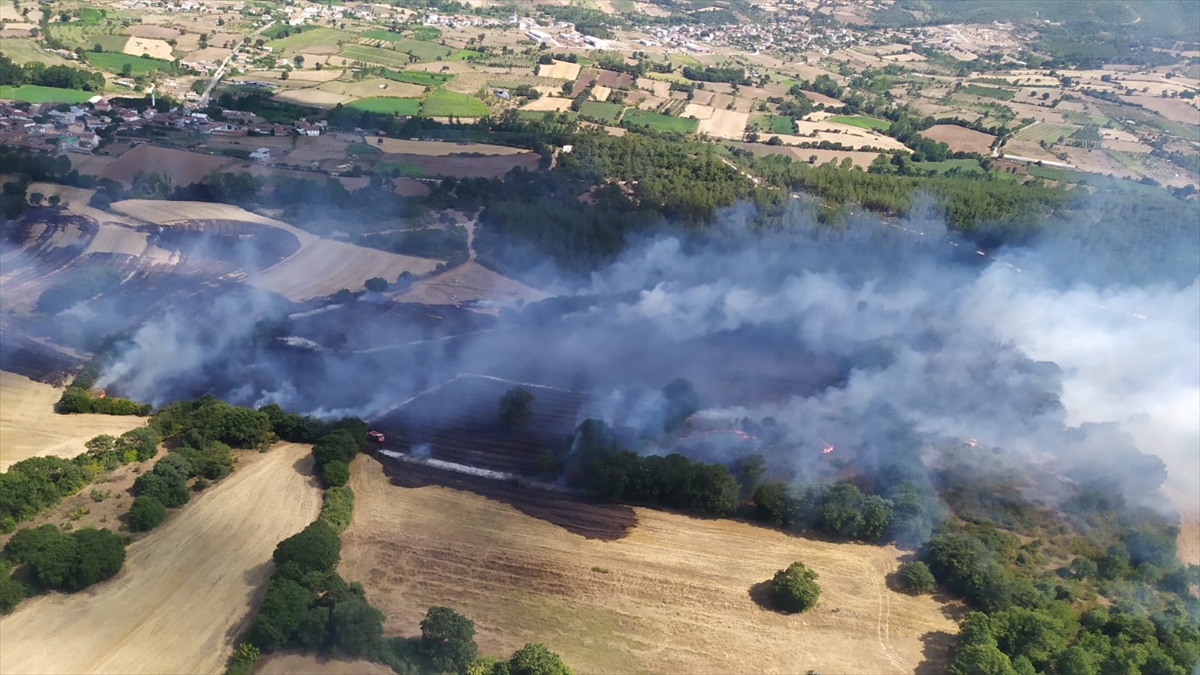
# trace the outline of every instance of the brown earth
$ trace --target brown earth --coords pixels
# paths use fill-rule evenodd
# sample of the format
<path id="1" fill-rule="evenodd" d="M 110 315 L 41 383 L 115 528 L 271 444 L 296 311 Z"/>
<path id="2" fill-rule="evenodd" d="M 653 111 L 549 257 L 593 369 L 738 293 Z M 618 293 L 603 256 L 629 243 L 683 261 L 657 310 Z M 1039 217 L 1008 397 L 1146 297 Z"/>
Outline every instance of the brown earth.
<path id="1" fill-rule="evenodd" d="M 426 304 L 452 304 L 470 301 L 489 301 L 501 303 L 509 303 L 519 300 L 526 302 L 535 302 L 546 298 L 547 294 L 492 271 L 474 262 L 468 262 L 442 273 L 420 280 L 407 289 L 392 296 L 396 301 Z"/>
<path id="2" fill-rule="evenodd" d="M 59 415 L 54 412 L 54 405 L 62 394 L 63 389 L 31 380 L 21 375 L 0 371 L 0 468 L 0 472 L 6 471 L 12 463 L 35 456 L 73 457 L 85 451 L 84 442 L 100 434 L 118 435 L 144 424 L 145 418 L 134 416 L 118 416 L 91 414 Z"/>
<path id="3" fill-rule="evenodd" d="M 528 642 L 543 642 L 578 672 L 613 673 L 644 672 L 770 672 L 907 673 L 921 667 L 942 670 L 958 610 L 928 597 L 912 597 L 890 591 L 884 578 L 896 569 L 902 553 L 893 548 L 806 540 L 749 524 L 725 520 L 703 520 L 647 509 L 636 509 L 638 524 L 627 537 L 616 541 L 584 538 L 485 497 L 440 487 L 404 488 L 391 485 L 375 459 L 363 455 L 354 462 L 351 485 L 356 495 L 355 520 L 343 536 L 342 576 L 364 582 L 368 599 L 385 613 L 387 634 L 415 636 L 423 613 L 432 605 L 450 606 L 475 621 L 477 640 L 483 653 L 507 654 Z M 804 615 L 783 615 L 764 609 L 756 602 L 763 584 L 777 570 L 799 559 L 819 573 L 823 591 L 819 605 Z"/>
<path id="4" fill-rule="evenodd" d="M 935 125 L 926 130 L 921 132 L 921 135 L 935 141 L 948 143 L 951 152 L 975 152 L 986 156 L 990 151 L 991 143 L 996 139 L 988 134 L 959 126 L 948 124 L 946 125 Z"/>
<path id="5" fill-rule="evenodd" d="M 150 145 L 143 145 L 126 153 L 103 168 L 99 175 L 129 185 L 139 171 L 153 171 L 167 175 L 174 185 L 185 185 L 199 181 L 230 163 L 230 158 L 159 147 Z"/>
<path id="6" fill-rule="evenodd" d="M 320 507 L 321 491 L 311 473 L 309 446 L 282 444 L 198 496 L 143 539 L 131 544 L 122 571 L 114 578 L 75 595 L 52 594 L 26 600 L 10 615 L 0 619 L 0 671 L 7 673 L 222 673 L 234 640 L 240 634 L 272 570 L 271 555 L 277 542 L 295 533 L 315 519 Z"/>

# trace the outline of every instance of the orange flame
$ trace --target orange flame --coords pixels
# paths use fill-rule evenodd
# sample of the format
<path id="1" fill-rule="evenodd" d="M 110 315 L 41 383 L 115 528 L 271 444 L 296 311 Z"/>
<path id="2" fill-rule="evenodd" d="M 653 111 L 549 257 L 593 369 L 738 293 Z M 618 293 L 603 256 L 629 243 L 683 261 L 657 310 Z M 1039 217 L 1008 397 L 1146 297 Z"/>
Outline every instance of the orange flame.
<path id="1" fill-rule="evenodd" d="M 834 445 L 823 440 L 822 442 L 824 446 L 822 450 L 822 454 L 831 454 L 834 450 Z"/>

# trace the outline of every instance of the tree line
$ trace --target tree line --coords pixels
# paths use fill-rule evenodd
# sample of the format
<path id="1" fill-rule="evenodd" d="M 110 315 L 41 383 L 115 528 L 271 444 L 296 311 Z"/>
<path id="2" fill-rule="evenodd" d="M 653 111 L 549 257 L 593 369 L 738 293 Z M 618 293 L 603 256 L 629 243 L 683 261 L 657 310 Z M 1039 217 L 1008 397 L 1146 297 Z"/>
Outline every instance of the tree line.
<path id="1" fill-rule="evenodd" d="M 49 66 L 37 61 L 31 61 L 22 65 L 16 63 L 0 51 L 0 85 L 33 85 L 90 91 L 103 92 L 106 82 L 104 76 L 98 72 L 62 65 Z"/>

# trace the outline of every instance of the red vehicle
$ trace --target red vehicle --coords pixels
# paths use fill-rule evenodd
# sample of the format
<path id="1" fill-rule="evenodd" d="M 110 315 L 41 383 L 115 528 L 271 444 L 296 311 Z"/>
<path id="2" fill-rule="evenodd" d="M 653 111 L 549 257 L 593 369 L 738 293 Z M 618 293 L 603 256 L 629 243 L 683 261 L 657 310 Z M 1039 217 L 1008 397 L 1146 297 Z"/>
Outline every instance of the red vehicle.
<path id="1" fill-rule="evenodd" d="M 367 433 L 369 440 L 375 443 L 383 443 L 385 440 L 385 436 L 379 431 L 372 430 Z"/>

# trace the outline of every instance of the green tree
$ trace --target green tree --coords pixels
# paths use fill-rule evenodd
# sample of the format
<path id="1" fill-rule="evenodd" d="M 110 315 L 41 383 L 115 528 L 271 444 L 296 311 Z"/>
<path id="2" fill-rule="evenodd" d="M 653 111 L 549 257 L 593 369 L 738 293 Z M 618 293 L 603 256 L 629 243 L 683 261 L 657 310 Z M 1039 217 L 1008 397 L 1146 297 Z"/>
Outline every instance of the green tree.
<path id="1" fill-rule="evenodd" d="M 532 406 L 535 399 L 534 395 L 526 389 L 516 387 L 507 391 L 500 400 L 498 417 L 500 425 L 510 430 L 531 420 L 533 415 Z"/>
<path id="2" fill-rule="evenodd" d="M 287 570 L 288 576 L 296 577 L 311 572 L 326 572 L 334 569 L 340 559 L 341 543 L 336 533 L 325 523 L 319 520 L 312 523 L 300 532 L 280 542 L 277 546 L 273 555 L 276 566 L 281 572 Z"/>
<path id="3" fill-rule="evenodd" d="M 363 598 L 351 593 L 348 597 L 334 604 L 331 610 L 329 625 L 330 647 L 335 655 L 353 657 L 371 656 L 379 652 L 382 642 L 382 627 L 385 616 Z"/>
<path id="4" fill-rule="evenodd" d="M 1002 652 L 993 644 L 971 644 L 956 650 L 954 659 L 949 669 L 949 675 L 1016 675 L 1009 657 Z"/>
<path id="5" fill-rule="evenodd" d="M 1057 654 L 1055 671 L 1057 675 L 1099 675 L 1099 666 L 1095 655 L 1078 646 L 1073 646 Z"/>
<path id="6" fill-rule="evenodd" d="M 262 650 L 269 651 L 280 649 L 288 645 L 307 615 L 313 594 L 294 580 L 276 574 L 271 578 L 261 606 L 249 633 L 249 641 Z"/>
<path id="7" fill-rule="evenodd" d="M 26 590 L 24 585 L 11 576 L 11 567 L 6 561 L 0 560 L 0 615 L 10 613 L 26 596 Z"/>
<path id="8" fill-rule="evenodd" d="M 474 638 L 474 622 L 446 607 L 435 606 L 430 608 L 421 623 L 421 649 L 438 671 L 452 671 L 459 672 L 465 669 L 475 657 L 478 650 Z"/>
<path id="9" fill-rule="evenodd" d="M 372 277 L 366 281 L 364 285 L 367 291 L 371 292 L 380 293 L 387 289 L 388 285 L 387 280 L 380 277 Z"/>
<path id="10" fill-rule="evenodd" d="M 571 671 L 563 662 L 559 656 L 540 643 L 528 643 L 512 654 L 511 658 L 507 663 L 507 675 L 571 675 Z"/>
<path id="11" fill-rule="evenodd" d="M 776 608 L 789 612 L 803 612 L 815 605 L 820 595 L 820 588 L 817 582 L 818 576 L 816 572 L 807 568 L 802 562 L 794 562 L 788 568 L 778 571 L 772 580 L 770 588 L 772 601 Z"/>
<path id="12" fill-rule="evenodd" d="M 322 477 L 327 487 L 342 487 L 348 482 L 350 475 L 350 470 L 348 465 L 344 461 L 337 460 L 326 463 L 322 469 Z"/>
<path id="13" fill-rule="evenodd" d="M 935 578 L 925 563 L 920 561 L 902 563 L 898 571 L 899 579 L 902 586 L 907 592 L 915 594 L 925 594 L 933 592 L 936 586 Z"/>
<path id="14" fill-rule="evenodd" d="M 71 534 L 75 549 L 74 569 L 63 589 L 69 591 L 77 591 L 114 576 L 121 568 L 126 557 L 125 545 L 121 537 L 110 530 L 89 528 L 76 531 Z"/>
<path id="15" fill-rule="evenodd" d="M 140 495 L 134 499 L 129 512 L 129 528 L 136 532 L 148 531 L 156 527 L 166 519 L 166 508 L 164 504 L 152 495 Z"/>

